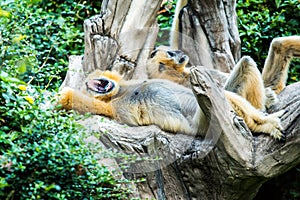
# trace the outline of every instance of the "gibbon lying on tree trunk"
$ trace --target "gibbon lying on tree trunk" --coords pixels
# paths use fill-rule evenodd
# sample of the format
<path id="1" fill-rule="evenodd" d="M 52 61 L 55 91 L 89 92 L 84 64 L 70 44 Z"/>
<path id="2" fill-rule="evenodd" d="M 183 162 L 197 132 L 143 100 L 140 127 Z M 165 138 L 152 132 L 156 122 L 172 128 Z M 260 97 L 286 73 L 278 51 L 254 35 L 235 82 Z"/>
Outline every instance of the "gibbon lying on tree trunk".
<path id="1" fill-rule="evenodd" d="M 88 76 L 83 91 L 77 91 L 70 88 L 65 88 L 60 92 L 59 101 L 63 108 L 76 110 L 80 112 L 89 112 L 110 117 L 119 121 L 119 122 L 134 126 L 155 124 L 165 131 L 176 133 L 183 133 L 191 135 L 203 135 L 207 128 L 206 118 L 201 108 L 198 104 L 192 92 L 189 88 L 181 86 L 178 84 L 188 85 L 189 77 L 189 71 L 185 67 L 188 61 L 188 57 L 179 51 L 171 51 L 160 49 L 151 53 L 148 68 L 149 74 L 152 79 L 144 81 L 128 81 L 122 80 L 121 76 L 114 72 L 97 70 Z M 233 70 L 224 86 L 226 98 L 236 113 L 245 120 L 245 122 L 251 131 L 269 134 L 276 139 L 280 139 L 284 137 L 280 121 L 280 116 L 284 114 L 284 110 L 269 114 L 264 113 L 265 108 L 276 102 L 276 95 L 285 87 L 289 61 L 286 61 L 281 55 L 291 54 L 291 56 L 299 56 L 300 48 L 300 36 L 291 36 L 274 39 L 271 45 L 269 53 L 262 76 L 258 70 L 254 61 L 249 57 L 243 57 L 237 64 Z M 281 62 L 281 69 L 272 69 L 272 63 Z"/>

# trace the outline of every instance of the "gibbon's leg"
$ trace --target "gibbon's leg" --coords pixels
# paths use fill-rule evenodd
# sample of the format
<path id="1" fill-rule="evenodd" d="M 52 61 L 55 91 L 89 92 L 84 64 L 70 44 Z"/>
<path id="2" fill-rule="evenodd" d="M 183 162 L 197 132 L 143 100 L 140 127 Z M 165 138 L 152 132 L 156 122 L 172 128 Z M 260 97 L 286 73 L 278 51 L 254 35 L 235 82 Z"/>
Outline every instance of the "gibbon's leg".
<path id="1" fill-rule="evenodd" d="M 58 104 L 62 105 L 62 108 L 69 110 L 73 109 L 81 113 L 84 113 L 89 112 L 95 114 L 99 114 L 104 115 L 109 117 L 113 117 L 112 109 L 112 105 L 111 101 L 106 103 L 95 98 L 90 97 L 86 95 L 81 92 L 68 87 L 65 87 L 58 95 Z"/>
<path id="2" fill-rule="evenodd" d="M 266 115 L 253 107 L 249 102 L 242 97 L 232 92 L 226 91 L 225 90 L 225 95 L 228 101 L 229 101 L 237 115 L 243 118 L 249 129 L 254 132 L 260 132 L 268 134 L 276 139 L 280 139 L 284 137 L 282 133 L 282 126 L 281 126 L 279 117 L 280 117 L 286 112 L 283 110 L 279 111 L 275 113 L 268 115 Z"/>
<path id="3" fill-rule="evenodd" d="M 256 108 L 261 110 L 265 110 L 265 91 L 261 74 L 256 65 L 256 64 L 252 58 L 248 56 L 243 56 L 240 60 L 235 66 L 225 84 L 224 89 L 238 94 L 243 97 L 247 100 Z"/>
<path id="4" fill-rule="evenodd" d="M 179 31 L 179 15 L 182 8 L 187 4 L 188 0 L 178 0 L 176 4 L 175 15 L 174 13 L 173 21 L 170 34 L 170 47 L 175 50 L 179 49 Z"/>
<path id="5" fill-rule="evenodd" d="M 268 110 L 272 105 L 275 105 L 278 101 L 277 95 L 274 90 L 273 91 L 270 87 L 266 87 L 268 88 L 265 88 L 265 95 L 266 97 L 265 106 Z"/>
<path id="6" fill-rule="evenodd" d="M 285 88 L 289 65 L 292 58 L 295 57 L 300 57 L 300 36 L 289 36 L 287 37 L 281 37 L 273 39 L 271 43 L 267 58 L 263 69 L 262 76 L 264 81 L 265 87 L 270 87 L 278 94 Z"/>

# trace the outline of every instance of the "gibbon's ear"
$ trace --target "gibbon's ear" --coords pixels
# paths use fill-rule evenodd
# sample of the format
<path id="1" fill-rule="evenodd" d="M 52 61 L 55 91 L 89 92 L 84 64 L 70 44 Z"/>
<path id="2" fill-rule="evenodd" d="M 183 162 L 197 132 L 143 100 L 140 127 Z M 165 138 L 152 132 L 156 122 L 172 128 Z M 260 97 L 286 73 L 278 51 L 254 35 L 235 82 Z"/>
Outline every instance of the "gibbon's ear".
<path id="1" fill-rule="evenodd" d="M 119 83 L 121 79 L 121 77 L 118 73 L 109 71 L 105 71 L 103 72 L 99 70 L 96 70 L 96 71 L 90 74 L 87 79 L 85 83 L 88 93 L 98 99 L 106 99 L 110 98 L 118 93 L 119 89 Z"/>

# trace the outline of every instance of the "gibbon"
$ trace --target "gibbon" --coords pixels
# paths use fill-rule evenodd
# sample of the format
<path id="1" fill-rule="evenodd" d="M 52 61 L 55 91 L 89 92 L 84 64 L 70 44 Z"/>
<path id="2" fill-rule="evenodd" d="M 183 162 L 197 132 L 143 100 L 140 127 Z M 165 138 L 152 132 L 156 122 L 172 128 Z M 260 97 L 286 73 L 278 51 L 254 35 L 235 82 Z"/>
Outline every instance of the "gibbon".
<path id="1" fill-rule="evenodd" d="M 135 126 L 155 124 L 163 130 L 175 133 L 182 133 L 192 135 L 203 134 L 207 128 L 208 122 L 192 91 L 188 88 L 173 82 L 175 79 L 168 80 L 158 79 L 125 81 L 115 72 L 97 70 L 87 77 L 84 89 L 79 91 L 66 87 L 60 93 L 58 99 L 63 108 L 68 109 L 73 109 L 83 113 L 88 112 L 96 114 L 108 116 L 122 123 Z M 262 79 L 253 60 L 249 57 L 244 57 L 238 62 L 225 85 L 225 96 L 237 114 L 244 119 L 250 130 L 254 132 L 262 132 L 268 134 L 277 139 L 281 139 L 283 136 L 279 117 L 284 114 L 284 110 L 271 114 L 265 114 L 261 110 L 266 99 L 264 89 L 263 82 L 277 92 L 279 92 L 284 88 L 285 82 L 283 78 L 275 76 L 277 79 Z M 288 71 L 284 68 L 289 66 L 284 64 L 293 56 L 300 56 L 299 51 L 294 48 L 300 49 L 300 37 L 296 36 L 274 39 L 270 47 L 275 49 L 269 51 L 269 56 L 275 58 L 275 60 L 268 58 L 266 63 L 267 67 L 270 63 L 278 63 L 273 67 L 277 67 L 279 72 Z M 174 69 L 180 69 L 178 73 L 186 73 L 186 69 L 183 69 L 167 59 L 169 65 L 174 66 Z M 182 56 L 178 56 L 166 53 L 165 55 L 181 60 Z M 151 59 L 157 59 L 156 55 L 163 55 L 157 52 L 153 54 Z M 161 68 L 162 73 L 167 67 L 158 65 L 157 68 Z M 286 52 L 279 51 L 278 48 L 286 50 Z M 277 51 L 281 53 L 281 56 L 276 55 Z M 268 71 L 263 72 L 268 77 Z"/>
<path id="2" fill-rule="evenodd" d="M 257 109 L 264 110 L 265 104 L 265 90 L 263 85 L 263 81 L 260 73 L 257 67 L 255 62 L 249 56 L 245 56 L 238 62 L 231 73 L 228 77 L 224 87 L 226 91 L 230 91 L 240 95 L 246 99 Z M 189 60 L 188 56 L 179 50 L 173 51 L 165 47 L 159 47 L 152 52 L 149 59 L 147 63 L 147 72 L 150 79 L 160 78 L 161 79 L 167 79 L 182 85 L 190 88 L 190 84 L 189 77 L 190 71 L 186 66 Z M 254 90 L 250 88 L 254 85 L 256 85 L 256 89 Z"/>
<path id="3" fill-rule="evenodd" d="M 162 46 L 161 46 L 152 51 L 150 57 L 147 62 L 147 73 L 149 78 L 152 79 L 154 78 L 159 79 L 166 79 L 188 87 L 190 86 L 189 76 L 190 74 L 189 70 L 186 66 L 189 60 L 189 57 L 179 50 L 171 51 L 168 47 Z"/>
<path id="4" fill-rule="evenodd" d="M 272 41 L 262 74 L 258 70 L 255 62 L 248 56 L 244 56 L 236 65 L 230 74 L 224 86 L 226 98 L 231 104 L 236 113 L 245 120 L 245 122 L 251 131 L 268 133 L 275 138 L 280 139 L 283 135 L 281 132 L 282 129 L 279 118 L 285 111 L 281 111 L 267 115 L 261 111 L 264 111 L 272 105 L 276 103 L 277 99 L 276 95 L 283 90 L 286 84 L 287 74 L 290 61 L 293 57 L 300 57 L 300 36 L 279 37 Z M 182 65 L 180 63 L 188 63 L 188 57 L 179 51 L 166 50 L 166 48 L 160 48 L 153 51 L 150 56 L 147 67 L 148 74 L 150 78 L 164 78 L 178 83 L 179 84 L 189 87 L 189 80 L 188 78 L 189 70 Z M 175 67 L 177 62 L 181 67 Z M 277 127 L 275 131 L 274 127 Z"/>
<path id="5" fill-rule="evenodd" d="M 122 80 L 119 74 L 109 71 L 101 71 L 97 70 L 89 75 L 85 83 L 85 90 L 79 91 L 66 87 L 60 92 L 59 101 L 63 108 L 76 110 L 82 113 L 89 112 L 95 114 L 104 115 L 112 118 L 122 123 L 135 126 L 155 124 L 163 130 L 175 133 L 182 133 L 192 135 L 202 135 L 205 131 L 207 127 L 207 122 L 204 114 L 197 102 L 191 89 L 185 87 L 171 81 L 160 79 L 155 79 L 143 81 L 126 81 Z M 253 131 L 267 133 L 278 139 L 282 137 L 280 122 L 278 117 L 284 113 L 280 112 L 266 116 L 252 106 L 249 102 L 240 96 L 232 92 L 227 91 L 225 95 L 239 116 L 243 117 L 249 128 Z"/>
<path id="6" fill-rule="evenodd" d="M 95 114 L 104 115 L 126 124 L 135 126 L 155 124 L 163 130 L 175 133 L 177 132 L 191 135 L 195 135 L 200 131 L 204 129 L 206 124 L 204 115 L 195 98 L 191 90 L 176 83 L 166 80 L 160 79 L 128 81 L 122 80 L 121 76 L 114 72 L 96 70 L 87 77 L 83 91 L 74 90 L 68 87 L 63 88 L 58 96 L 59 104 L 66 109 L 73 109 L 82 113 L 89 112 Z"/>
<path id="7" fill-rule="evenodd" d="M 155 50 L 151 52 L 150 57 L 147 62 L 146 70 L 147 68 L 147 74 L 150 79 L 154 78 L 158 78 L 167 79 L 185 86 L 190 88 L 189 76 L 190 72 L 188 67 L 186 67 L 189 61 L 189 57 L 179 50 L 171 50 L 171 48 L 166 46 L 160 46 L 155 48 Z M 208 69 L 210 74 L 220 85 L 224 85 L 230 75 L 228 73 L 224 73 L 218 70 L 212 69 Z"/>

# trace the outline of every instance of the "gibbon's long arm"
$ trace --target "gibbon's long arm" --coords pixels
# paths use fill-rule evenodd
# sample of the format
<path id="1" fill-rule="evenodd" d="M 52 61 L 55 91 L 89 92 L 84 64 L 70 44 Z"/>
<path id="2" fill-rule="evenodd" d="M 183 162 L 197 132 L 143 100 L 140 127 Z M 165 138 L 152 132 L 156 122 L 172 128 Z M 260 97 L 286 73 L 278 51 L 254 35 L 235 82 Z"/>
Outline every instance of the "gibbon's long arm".
<path id="1" fill-rule="evenodd" d="M 112 106 L 112 105 L 111 101 L 107 102 L 101 101 L 95 98 L 87 96 L 81 92 L 68 87 L 66 87 L 60 92 L 58 96 L 59 104 L 61 104 L 63 108 L 69 110 L 73 109 L 78 111 L 82 113 L 86 113 L 89 112 L 95 114 L 104 115 L 109 117 L 113 117 Z"/>
<path id="2" fill-rule="evenodd" d="M 288 74 L 288 70 L 290 62 L 293 57 L 300 57 L 300 36 L 288 36 L 286 37 L 281 37 L 273 39 L 271 43 L 266 61 L 263 69 L 262 76 L 264 81 L 265 87 L 271 87 L 277 94 L 281 92 L 285 87 Z"/>

